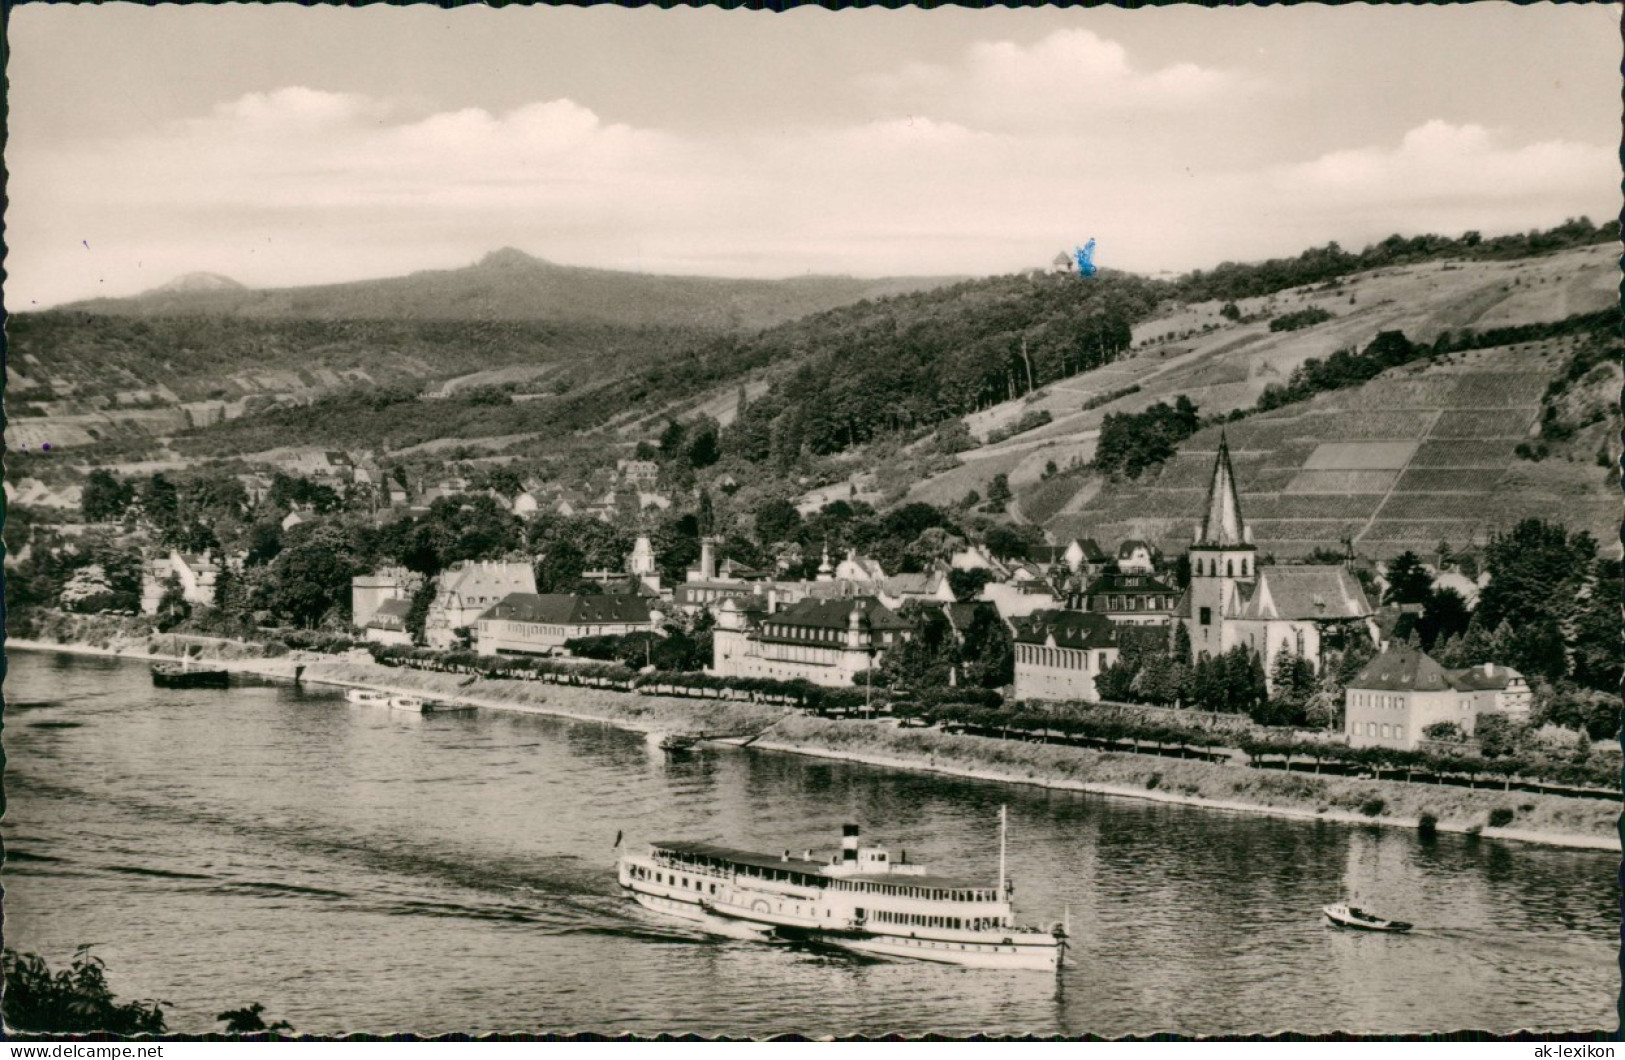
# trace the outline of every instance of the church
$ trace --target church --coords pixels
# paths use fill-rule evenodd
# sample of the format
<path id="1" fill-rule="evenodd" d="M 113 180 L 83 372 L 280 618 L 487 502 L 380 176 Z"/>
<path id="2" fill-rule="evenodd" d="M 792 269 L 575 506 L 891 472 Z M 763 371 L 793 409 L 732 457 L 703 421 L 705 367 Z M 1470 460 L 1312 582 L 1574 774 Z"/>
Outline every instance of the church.
<path id="1" fill-rule="evenodd" d="M 1189 552 L 1190 582 L 1176 610 L 1176 619 L 1186 627 L 1194 657 L 1216 656 L 1241 644 L 1262 655 L 1265 673 L 1269 675 L 1278 656 L 1289 651 L 1304 657 L 1317 672 L 1321 670 L 1325 650 L 1348 636 L 1370 632 L 1373 610 L 1360 584 L 1343 565 L 1260 566 L 1251 532 L 1244 521 L 1227 443 L 1222 434 L 1203 518 Z"/>

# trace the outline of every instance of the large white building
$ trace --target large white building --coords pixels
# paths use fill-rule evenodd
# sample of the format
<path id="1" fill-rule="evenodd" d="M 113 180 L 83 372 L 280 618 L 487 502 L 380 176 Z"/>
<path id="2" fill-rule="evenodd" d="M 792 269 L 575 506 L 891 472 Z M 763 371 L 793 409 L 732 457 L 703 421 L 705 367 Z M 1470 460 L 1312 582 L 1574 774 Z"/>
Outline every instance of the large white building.
<path id="1" fill-rule="evenodd" d="M 1345 688 L 1345 730 L 1351 747 L 1385 747 L 1413 750 L 1425 739 L 1425 729 L 1439 722 L 1454 722 L 1465 735 L 1473 735 L 1478 719 L 1489 712 L 1527 718 L 1533 695 L 1520 672 L 1491 662 L 1460 670 L 1447 670 L 1422 651 L 1402 644 L 1377 656 Z"/>
<path id="2" fill-rule="evenodd" d="M 1017 623 L 1015 642 L 1015 697 L 1018 701 L 1033 700 L 1092 702 L 1100 700 L 1095 682 L 1102 672 L 1117 661 L 1120 652 L 1117 627 L 1103 615 L 1076 611 L 1040 611 Z"/>
<path id="3" fill-rule="evenodd" d="M 647 598 L 636 594 L 573 595 L 522 593 L 510 594 L 479 616 L 476 626 L 476 646 L 480 655 L 545 655 L 557 653 L 571 639 L 656 632 L 660 615 L 650 610 Z"/>
<path id="4" fill-rule="evenodd" d="M 908 638 L 911 626 L 870 595 L 845 599 L 805 599 L 775 614 L 756 609 L 750 602 L 731 598 L 719 606 L 713 637 L 713 672 L 721 676 L 800 680 L 831 687 L 851 686 L 858 675 L 881 664 L 886 652 Z"/>
<path id="5" fill-rule="evenodd" d="M 1242 517 L 1227 442 L 1221 437 L 1205 514 L 1189 554 L 1190 582 L 1174 615 L 1185 624 L 1195 656 L 1215 656 L 1241 644 L 1261 654 L 1266 675 L 1282 651 L 1291 651 L 1305 658 L 1318 673 L 1322 663 L 1328 634 L 1376 636 L 1372 609 L 1358 580 L 1342 565 L 1260 566 L 1251 534 Z"/>

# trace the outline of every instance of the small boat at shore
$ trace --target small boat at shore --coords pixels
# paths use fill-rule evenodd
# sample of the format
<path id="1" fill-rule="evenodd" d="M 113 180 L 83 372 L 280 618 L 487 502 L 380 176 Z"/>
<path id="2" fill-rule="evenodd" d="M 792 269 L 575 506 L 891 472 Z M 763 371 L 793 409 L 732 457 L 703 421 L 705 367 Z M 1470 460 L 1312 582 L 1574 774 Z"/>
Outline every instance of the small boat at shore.
<path id="1" fill-rule="evenodd" d="M 388 706 L 392 709 L 406 712 L 427 714 L 436 711 L 436 706 L 432 701 L 414 696 L 398 695 L 388 698 Z"/>
<path id="2" fill-rule="evenodd" d="M 156 687 L 175 689 L 195 689 L 199 688 L 222 689 L 229 687 L 229 672 L 222 668 L 192 668 L 184 662 L 180 664 L 162 664 L 151 667 L 152 680 Z"/>
<path id="3" fill-rule="evenodd" d="M 617 864 L 618 883 L 645 909 L 697 923 L 714 935 L 830 947 L 870 957 L 940 963 L 972 968 L 1054 970 L 1061 966 L 1070 935 L 1067 925 L 1021 926 L 1013 918 L 1010 884 L 1004 874 L 1004 815 L 1001 809 L 999 881 L 932 874 L 903 858 L 894 861 L 883 848 L 860 846 L 858 825 L 844 826 L 841 852 L 829 859 L 759 853 L 688 841 L 655 842 L 646 853 L 626 853 Z"/>
<path id="4" fill-rule="evenodd" d="M 346 698 L 349 702 L 364 705 L 388 705 L 392 697 L 390 693 L 376 690 L 352 688 L 346 691 Z"/>
<path id="5" fill-rule="evenodd" d="M 700 738 L 692 735 L 671 733 L 664 736 L 659 743 L 659 748 L 663 751 L 670 753 L 680 753 L 690 751 L 700 742 Z"/>
<path id="6" fill-rule="evenodd" d="M 1386 919 L 1342 902 L 1324 907 L 1323 912 L 1329 922 L 1334 926 L 1374 932 L 1401 933 L 1410 931 L 1413 925 L 1408 922 Z"/>

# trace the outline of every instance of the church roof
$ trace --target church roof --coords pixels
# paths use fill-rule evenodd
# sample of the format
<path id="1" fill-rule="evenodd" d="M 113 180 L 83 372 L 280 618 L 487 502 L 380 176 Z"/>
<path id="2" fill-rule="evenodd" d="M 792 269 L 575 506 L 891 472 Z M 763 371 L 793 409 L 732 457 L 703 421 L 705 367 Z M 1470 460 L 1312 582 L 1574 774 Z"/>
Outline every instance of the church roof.
<path id="1" fill-rule="evenodd" d="M 1239 496 L 1226 440 L 1222 432 L 1197 546 L 1215 547 L 1249 545 L 1249 537 L 1239 507 Z"/>
<path id="2" fill-rule="evenodd" d="M 1372 608 L 1359 582 L 1342 565 L 1306 565 L 1289 567 L 1262 567 L 1250 592 L 1238 593 L 1239 612 L 1231 617 L 1258 620 L 1304 620 L 1366 618 L 1372 614 Z"/>

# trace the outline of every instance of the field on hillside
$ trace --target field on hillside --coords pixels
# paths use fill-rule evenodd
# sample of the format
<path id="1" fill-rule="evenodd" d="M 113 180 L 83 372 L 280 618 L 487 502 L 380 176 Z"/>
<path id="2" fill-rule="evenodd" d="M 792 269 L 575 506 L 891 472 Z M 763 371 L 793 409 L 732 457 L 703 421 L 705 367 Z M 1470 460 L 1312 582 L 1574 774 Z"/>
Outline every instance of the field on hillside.
<path id="1" fill-rule="evenodd" d="M 909 499 L 948 504 L 1005 472 L 1021 498 L 1023 511 L 1065 536 L 1073 526 L 1120 524 L 1140 535 L 1188 534 L 1200 502 L 1181 510 L 1174 495 L 1150 497 L 1131 486 L 1140 509 L 1101 519 L 1095 512 L 1116 491 L 1109 487 L 1096 499 L 1093 476 L 1072 475 L 1040 484 L 1039 474 L 1049 459 L 1065 469 L 1073 458 L 1089 461 L 1101 422 L 1109 412 L 1134 412 L 1187 394 L 1206 416 L 1252 406 L 1268 384 L 1283 383 L 1304 360 L 1368 343 L 1381 330 L 1401 330 L 1414 341 L 1430 341 L 1446 330 L 1552 321 L 1617 305 L 1617 246 L 1599 245 L 1514 261 L 1432 262 L 1359 274 L 1337 283 L 1237 301 L 1242 322 L 1226 321 L 1216 301 L 1175 308 L 1134 327 L 1134 350 L 1109 366 L 1049 384 L 1035 394 L 966 417 L 973 434 L 981 438 L 1033 411 L 1049 411 L 1052 422 L 1006 441 L 959 454 L 963 466 L 915 485 Z M 1547 352 L 1521 347 L 1456 354 L 1434 374 L 1408 379 L 1404 392 L 1366 388 L 1337 395 L 1342 404 L 1313 403 L 1317 419 L 1298 423 L 1299 412 L 1250 418 L 1237 428 L 1262 491 L 1318 498 L 1355 494 L 1368 499 L 1330 506 L 1322 519 L 1303 514 L 1326 501 L 1296 501 L 1288 508 L 1265 507 L 1284 552 L 1306 551 L 1357 531 L 1373 541 L 1463 532 L 1463 518 L 1436 519 L 1427 508 L 1401 525 L 1402 500 L 1379 522 L 1376 506 L 1386 498 L 1457 482 L 1460 469 L 1506 473 L 1516 444 L 1529 436 L 1542 388 L 1561 365 L 1556 341 Z M 1206 444 L 1207 456 L 1165 468 L 1161 482 L 1202 488 L 1217 436 L 1198 435 L 1183 448 L 1194 456 Z M 1270 332 L 1268 320 L 1310 307 L 1325 309 L 1333 319 L 1299 331 Z M 1310 438 L 1339 443 L 1384 443 L 1381 448 L 1327 450 L 1316 455 Z M 1083 407 L 1134 386 L 1139 390 L 1091 408 Z M 1595 509 L 1587 509 L 1585 526 L 1598 521 Z M 1451 364 L 1470 379 L 1451 379 Z"/>
<path id="2" fill-rule="evenodd" d="M 1536 435 L 1542 394 L 1578 338 L 1565 338 L 1456 354 L 1435 364 L 1397 368 L 1358 388 L 1322 394 L 1307 402 L 1224 426 L 1242 494 L 1241 509 L 1260 548 L 1282 559 L 1350 542 L 1359 553 L 1384 559 L 1405 548 L 1430 554 L 1442 540 L 1457 548 L 1479 545 L 1526 517 L 1556 518 L 1607 541 L 1617 529 L 1621 511 L 1614 472 L 1573 454 L 1536 463 L 1518 458 L 1515 447 Z M 1161 473 L 1140 482 L 1109 486 L 1080 510 L 1057 515 L 1047 525 L 1060 539 L 1091 535 L 1102 541 L 1145 536 L 1174 549 L 1188 544 L 1201 511 L 1222 428 L 1211 427 L 1190 438 Z"/>

